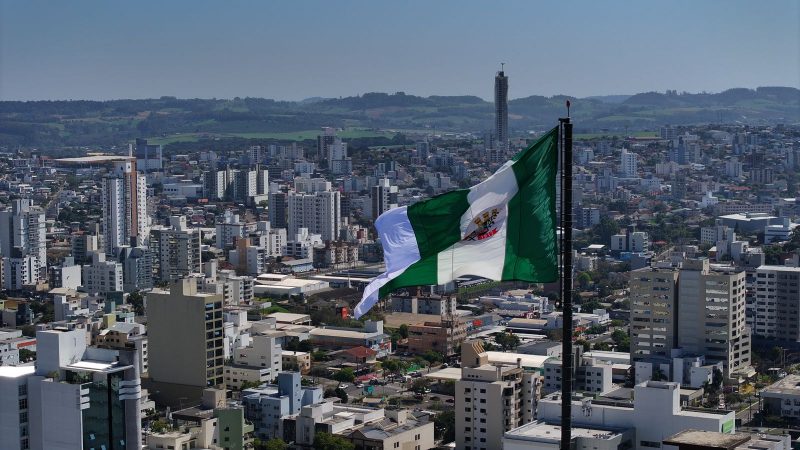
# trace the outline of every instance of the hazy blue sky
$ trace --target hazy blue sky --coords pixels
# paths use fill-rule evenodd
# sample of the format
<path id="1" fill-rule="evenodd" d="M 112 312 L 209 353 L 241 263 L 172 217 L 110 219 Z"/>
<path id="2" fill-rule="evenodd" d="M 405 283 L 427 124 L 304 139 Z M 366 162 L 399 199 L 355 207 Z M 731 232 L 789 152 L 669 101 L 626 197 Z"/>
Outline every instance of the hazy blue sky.
<path id="1" fill-rule="evenodd" d="M 503 61 L 510 79 L 510 96 L 568 94 L 580 96 L 674 89 L 694 92 L 769 85 L 800 86 L 800 4 L 797 0 L 735 1 L 441 1 L 83 1 L 0 0 L 0 99 L 95 99 L 156 97 L 160 96 L 232 98 L 239 95 L 295 100 L 313 96 L 346 96 L 378 91 L 430 95 L 472 94 L 491 99 L 494 73 Z"/>

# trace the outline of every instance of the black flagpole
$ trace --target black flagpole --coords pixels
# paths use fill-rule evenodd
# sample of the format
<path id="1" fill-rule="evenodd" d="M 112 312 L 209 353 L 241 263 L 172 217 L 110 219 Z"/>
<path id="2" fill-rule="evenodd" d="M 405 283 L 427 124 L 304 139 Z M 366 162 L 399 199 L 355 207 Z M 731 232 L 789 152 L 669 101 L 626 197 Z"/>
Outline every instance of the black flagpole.
<path id="1" fill-rule="evenodd" d="M 573 286 L 572 259 L 572 226 L 573 220 L 572 197 L 572 124 L 569 117 L 570 104 L 567 100 L 567 109 L 568 117 L 559 119 L 562 150 L 561 157 L 561 227 L 562 299 L 563 324 L 562 329 L 562 390 L 561 394 L 562 406 L 561 441 L 560 450 L 571 450 L 571 408 L 573 376 L 573 360 L 572 339 L 573 335 L 572 316 L 572 290 Z"/>

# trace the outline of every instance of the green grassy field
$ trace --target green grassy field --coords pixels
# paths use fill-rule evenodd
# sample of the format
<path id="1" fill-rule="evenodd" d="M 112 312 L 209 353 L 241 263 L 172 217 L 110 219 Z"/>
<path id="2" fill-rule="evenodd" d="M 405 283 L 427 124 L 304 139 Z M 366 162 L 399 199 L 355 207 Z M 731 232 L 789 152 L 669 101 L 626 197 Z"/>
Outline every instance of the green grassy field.
<path id="1" fill-rule="evenodd" d="M 630 136 L 637 137 L 658 137 L 659 134 L 657 132 L 645 131 L 633 131 L 628 133 L 622 132 L 591 133 L 580 133 L 574 134 L 573 138 L 577 140 L 586 140 L 599 138 L 606 137 L 611 137 L 615 136 L 624 137 Z"/>
<path id="2" fill-rule="evenodd" d="M 154 144 L 165 145 L 176 142 L 195 142 L 204 138 L 216 138 L 223 139 L 231 137 L 235 137 L 249 139 L 272 139 L 288 141 L 295 141 L 314 140 L 320 134 L 320 130 L 303 130 L 305 131 L 285 132 L 256 132 L 234 133 L 184 133 L 172 135 L 164 137 L 157 137 L 149 138 L 148 141 Z M 344 139 L 379 137 L 383 137 L 392 138 L 395 134 L 394 132 L 356 128 L 346 129 L 337 133 L 338 136 Z"/>

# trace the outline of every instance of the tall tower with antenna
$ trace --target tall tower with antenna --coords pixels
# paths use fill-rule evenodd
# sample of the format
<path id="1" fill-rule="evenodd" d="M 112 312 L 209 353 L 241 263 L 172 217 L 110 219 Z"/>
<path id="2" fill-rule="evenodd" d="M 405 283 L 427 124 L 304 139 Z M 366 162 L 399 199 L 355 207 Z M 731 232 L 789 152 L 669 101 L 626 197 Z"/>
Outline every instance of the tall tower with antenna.
<path id="1" fill-rule="evenodd" d="M 495 135 L 497 144 L 499 148 L 504 149 L 508 148 L 508 78 L 504 72 L 504 63 L 501 63 L 501 69 L 497 74 L 495 78 L 494 94 L 495 108 Z"/>

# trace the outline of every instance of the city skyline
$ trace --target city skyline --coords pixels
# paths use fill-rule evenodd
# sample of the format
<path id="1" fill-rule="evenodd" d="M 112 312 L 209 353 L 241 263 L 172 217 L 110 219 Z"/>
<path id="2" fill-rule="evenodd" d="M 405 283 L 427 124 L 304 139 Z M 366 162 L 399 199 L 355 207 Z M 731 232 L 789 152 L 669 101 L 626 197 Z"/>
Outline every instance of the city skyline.
<path id="1" fill-rule="evenodd" d="M 708 1 L 645 5 L 616 2 L 569 4 L 507 2 L 487 8 L 475 3 L 459 4 L 457 21 L 452 2 L 401 7 L 355 2 L 345 7 L 312 2 L 297 5 L 191 4 L 179 2 L 163 5 L 143 2 L 135 5 L 75 3 L 57 4 L 0 2 L 1 51 L 0 100 L 155 98 L 162 96 L 210 98 L 261 97 L 282 100 L 359 95 L 368 92 L 404 92 L 417 95 L 475 95 L 491 101 L 493 88 L 485 82 L 503 63 L 513 82 L 509 98 L 563 94 L 580 97 L 657 91 L 718 92 L 732 87 L 800 86 L 800 66 L 786 62 L 800 53 L 800 9 L 795 2 L 773 1 L 766 7 L 757 3 Z"/>

